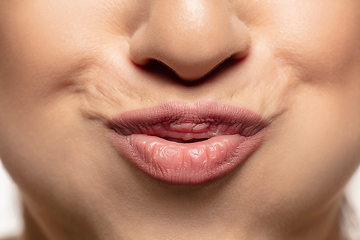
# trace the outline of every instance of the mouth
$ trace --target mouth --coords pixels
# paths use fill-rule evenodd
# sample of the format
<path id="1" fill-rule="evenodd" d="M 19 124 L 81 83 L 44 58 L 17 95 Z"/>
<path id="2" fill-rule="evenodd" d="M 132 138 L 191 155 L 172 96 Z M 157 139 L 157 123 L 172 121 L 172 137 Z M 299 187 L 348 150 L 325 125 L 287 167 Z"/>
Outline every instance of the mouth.
<path id="1" fill-rule="evenodd" d="M 113 132 L 112 136 L 114 145 L 123 156 L 135 166 L 152 178 L 171 184 L 180 185 L 196 185 L 222 178 L 234 170 L 250 156 L 263 143 L 266 133 L 265 129 L 270 123 L 258 114 L 250 110 L 213 102 L 199 102 L 195 104 L 189 104 L 177 102 L 169 102 L 156 107 L 137 110 L 126 112 L 109 120 L 105 123 Z"/>

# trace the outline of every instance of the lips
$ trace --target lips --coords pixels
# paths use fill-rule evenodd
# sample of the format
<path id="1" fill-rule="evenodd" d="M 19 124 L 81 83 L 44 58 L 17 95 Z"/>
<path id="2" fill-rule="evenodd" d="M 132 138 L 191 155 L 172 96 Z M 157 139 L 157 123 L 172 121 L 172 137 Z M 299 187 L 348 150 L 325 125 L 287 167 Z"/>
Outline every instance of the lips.
<path id="1" fill-rule="evenodd" d="M 258 114 L 246 109 L 213 102 L 199 102 L 195 104 L 189 104 L 177 102 L 169 102 L 156 107 L 137 110 L 126 112 L 109 120 L 105 124 L 114 131 L 112 135 L 115 146 L 125 158 L 142 171 L 155 179 L 172 184 L 183 185 L 195 185 L 200 184 L 224 177 L 235 169 L 243 162 L 260 146 L 264 139 L 268 122 Z"/>

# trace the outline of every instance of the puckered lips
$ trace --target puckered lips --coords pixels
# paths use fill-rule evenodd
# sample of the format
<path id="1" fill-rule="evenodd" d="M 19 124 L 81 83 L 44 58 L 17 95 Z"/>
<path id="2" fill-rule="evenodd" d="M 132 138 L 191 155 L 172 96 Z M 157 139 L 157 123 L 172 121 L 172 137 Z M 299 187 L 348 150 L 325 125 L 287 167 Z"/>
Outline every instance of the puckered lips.
<path id="1" fill-rule="evenodd" d="M 134 165 L 148 175 L 156 179 L 170 184 L 183 185 L 195 185 L 218 179 L 227 175 L 248 158 L 263 142 L 268 124 L 267 120 L 250 110 L 218 103 L 205 101 L 192 104 L 177 102 L 169 102 L 156 107 L 136 110 L 123 113 L 109 120 L 105 123 L 113 132 L 113 143 L 123 156 Z"/>

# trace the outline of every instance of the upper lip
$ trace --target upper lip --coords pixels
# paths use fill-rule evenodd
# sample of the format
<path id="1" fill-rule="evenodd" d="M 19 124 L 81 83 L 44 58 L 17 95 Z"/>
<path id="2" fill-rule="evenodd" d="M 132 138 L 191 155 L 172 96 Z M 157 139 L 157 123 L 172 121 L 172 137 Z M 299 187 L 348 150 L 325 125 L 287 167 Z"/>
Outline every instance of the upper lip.
<path id="1" fill-rule="evenodd" d="M 233 106 L 214 102 L 204 101 L 194 104 L 190 104 L 179 102 L 168 102 L 156 107 L 135 110 L 123 113 L 106 121 L 106 125 L 121 135 L 126 136 L 134 134 L 143 134 L 160 137 L 179 142 L 190 142 L 209 138 L 220 135 L 229 135 L 238 134 L 245 137 L 249 137 L 256 134 L 270 123 L 260 115 L 248 109 Z"/>

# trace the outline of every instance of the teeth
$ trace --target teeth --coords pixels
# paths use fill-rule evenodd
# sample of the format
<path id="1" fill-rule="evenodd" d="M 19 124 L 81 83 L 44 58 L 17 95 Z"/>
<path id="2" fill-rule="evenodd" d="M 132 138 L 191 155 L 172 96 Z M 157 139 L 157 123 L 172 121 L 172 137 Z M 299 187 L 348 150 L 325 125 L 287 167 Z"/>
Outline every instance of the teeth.
<path id="1" fill-rule="evenodd" d="M 170 129 L 174 131 L 188 131 L 194 128 L 197 125 L 194 123 L 174 123 L 170 124 Z"/>
<path id="2" fill-rule="evenodd" d="M 194 139 L 207 139 L 212 137 L 216 135 L 208 132 L 202 133 L 189 133 L 177 132 L 169 131 L 164 133 L 159 137 L 168 138 L 180 139 L 186 141 Z"/>
<path id="3" fill-rule="evenodd" d="M 195 132 L 203 132 L 203 131 L 208 129 L 210 125 L 210 123 L 203 123 L 201 124 L 197 124 L 191 129 Z"/>
<path id="4" fill-rule="evenodd" d="M 227 132 L 229 128 L 229 126 L 224 124 L 219 124 L 217 129 L 217 133 L 222 132 Z"/>
<path id="5" fill-rule="evenodd" d="M 188 140 L 193 139 L 193 134 L 189 133 L 187 133 L 181 138 L 184 140 Z"/>
<path id="6" fill-rule="evenodd" d="M 218 132 L 218 125 L 210 125 L 209 127 L 209 131 L 214 133 Z"/>
<path id="7" fill-rule="evenodd" d="M 209 139 L 209 138 L 221 135 L 232 135 L 239 134 L 245 137 L 251 136 L 255 134 L 261 130 L 261 126 L 250 126 L 239 124 L 235 124 L 213 123 L 208 122 L 204 123 L 176 123 L 168 124 L 140 125 L 135 124 L 130 127 L 119 127 L 117 126 L 113 128 L 118 134 L 127 136 L 134 134 L 144 134 L 152 136 L 157 136 L 163 138 L 168 138 L 179 139 L 178 142 L 185 141 L 198 141 L 198 139 Z"/>
<path id="8" fill-rule="evenodd" d="M 196 133 L 197 132 L 201 132 L 208 131 L 208 129 L 210 125 L 210 123 L 202 123 L 198 124 L 196 123 L 173 123 L 171 124 L 170 125 L 170 129 L 168 129 L 172 131 L 185 132 L 192 132 Z"/>
<path id="9" fill-rule="evenodd" d="M 179 133 L 175 132 L 167 132 L 167 135 L 165 132 L 165 137 L 177 138 L 181 138 Z"/>

